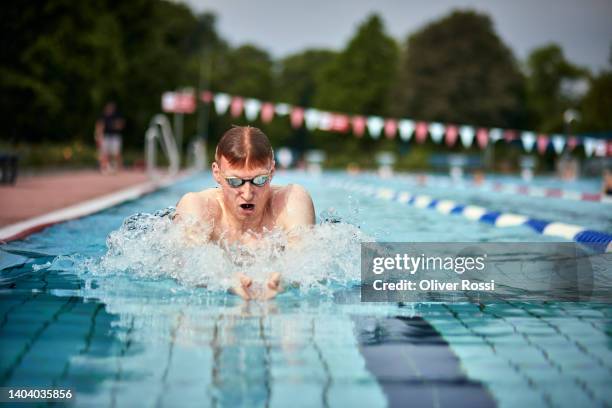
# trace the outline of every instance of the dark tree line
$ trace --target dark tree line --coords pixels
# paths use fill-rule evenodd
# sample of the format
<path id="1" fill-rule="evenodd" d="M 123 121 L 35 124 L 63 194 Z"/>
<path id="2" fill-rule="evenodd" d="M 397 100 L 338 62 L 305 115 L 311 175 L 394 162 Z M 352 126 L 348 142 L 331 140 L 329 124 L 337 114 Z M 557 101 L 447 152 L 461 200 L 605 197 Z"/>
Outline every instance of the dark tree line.
<path id="1" fill-rule="evenodd" d="M 105 101 L 115 99 L 127 120 L 126 143 L 134 147 L 141 146 L 147 123 L 160 109 L 160 98 L 163 91 L 185 88 L 204 89 L 355 114 L 388 116 L 552 132 L 564 131 L 563 112 L 572 107 L 582 115 L 575 127 L 578 131 L 612 131 L 612 69 L 594 74 L 567 61 L 560 47 L 553 44 L 534 50 L 526 62 L 518 61 L 496 33 L 490 17 L 473 11 L 456 11 L 410 35 L 400 43 L 386 33 L 383 21 L 376 15 L 367 16 L 343 50 L 307 50 L 275 61 L 265 50 L 251 44 L 231 46 L 217 33 L 214 14 L 196 14 L 183 4 L 161 0 L 97 0 L 78 2 L 63 0 L 34 0 L 26 2 L 10 1 L 3 5 L 0 33 L 0 113 L 4 126 L 2 139 L 11 143 L 80 140 L 92 143 L 93 124 Z M 269 124 L 260 124 L 275 142 L 302 147 L 342 148 L 349 152 L 367 152 L 376 142 L 366 138 L 360 139 L 291 129 L 288 120 L 278 119 Z M 195 134 L 203 116 L 210 115 L 209 132 L 213 140 L 231 123 L 245 123 L 246 119 L 231 119 L 200 109 L 200 114 L 186 118 L 186 137 Z"/>

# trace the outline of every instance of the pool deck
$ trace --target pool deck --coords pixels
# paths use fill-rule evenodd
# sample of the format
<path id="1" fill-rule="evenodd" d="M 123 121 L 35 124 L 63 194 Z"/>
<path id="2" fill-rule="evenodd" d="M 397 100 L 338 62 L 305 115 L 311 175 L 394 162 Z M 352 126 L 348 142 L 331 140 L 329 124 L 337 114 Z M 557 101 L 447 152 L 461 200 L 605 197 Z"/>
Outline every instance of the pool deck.
<path id="1" fill-rule="evenodd" d="M 142 171 L 126 170 L 110 175 L 104 175 L 95 170 L 80 170 L 57 173 L 22 177 L 13 186 L 0 185 L 0 227 L 17 223 L 38 216 L 114 192 L 149 181 L 146 173 Z"/>

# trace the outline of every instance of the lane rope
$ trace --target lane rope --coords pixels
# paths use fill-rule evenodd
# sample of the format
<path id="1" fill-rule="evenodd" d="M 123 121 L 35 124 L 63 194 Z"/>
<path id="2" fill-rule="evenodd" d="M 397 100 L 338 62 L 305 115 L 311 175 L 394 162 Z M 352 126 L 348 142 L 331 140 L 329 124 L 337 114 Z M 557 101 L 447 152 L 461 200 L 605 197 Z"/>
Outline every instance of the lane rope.
<path id="1" fill-rule="evenodd" d="M 335 180 L 331 182 L 332 186 L 359 193 L 368 196 L 388 201 L 392 201 L 422 209 L 432 209 L 447 215 L 460 215 L 470 220 L 482 222 L 498 227 L 505 227 L 526 226 L 542 235 L 558 237 L 588 245 L 601 252 L 612 252 L 612 235 L 607 233 L 588 229 L 581 226 L 532 218 L 523 215 L 489 210 L 483 207 L 458 203 L 451 200 L 440 200 L 428 195 L 416 195 L 406 191 L 398 191 L 385 187 L 375 187 L 371 185 L 365 185 L 349 181 L 342 182 Z"/>

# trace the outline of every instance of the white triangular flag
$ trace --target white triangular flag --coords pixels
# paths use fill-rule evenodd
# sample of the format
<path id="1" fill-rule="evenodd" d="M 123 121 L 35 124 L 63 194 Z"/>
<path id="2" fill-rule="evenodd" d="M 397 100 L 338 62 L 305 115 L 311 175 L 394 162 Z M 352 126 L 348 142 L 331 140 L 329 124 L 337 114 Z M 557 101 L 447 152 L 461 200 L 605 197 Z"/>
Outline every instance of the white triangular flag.
<path id="1" fill-rule="evenodd" d="M 430 122 L 428 129 L 431 136 L 431 139 L 436 143 L 440 143 L 443 137 L 445 132 L 445 128 L 443 124 L 436 122 L 432 122 L 431 124 Z"/>
<path id="2" fill-rule="evenodd" d="M 403 141 L 409 141 L 411 138 L 415 128 L 415 124 L 412 120 L 404 119 L 403 119 L 398 122 L 400 137 Z"/>
<path id="3" fill-rule="evenodd" d="M 595 150 L 595 155 L 598 157 L 605 157 L 607 154 L 607 145 L 606 141 L 602 139 L 598 139 L 596 143 Z"/>
<path id="4" fill-rule="evenodd" d="M 553 135 L 551 140 L 552 140 L 553 147 L 555 151 L 558 155 L 562 153 L 564 149 L 566 142 L 564 136 L 558 134 L 554 134 L 556 135 Z"/>
<path id="5" fill-rule="evenodd" d="M 489 139 L 492 143 L 493 144 L 499 140 L 503 137 L 503 133 L 502 129 L 498 128 L 491 128 L 489 132 Z"/>
<path id="6" fill-rule="evenodd" d="M 231 101 L 231 99 L 230 95 L 223 93 L 219 93 L 214 95 L 214 98 L 215 110 L 218 115 L 222 115 L 226 113 Z"/>
<path id="7" fill-rule="evenodd" d="M 247 99 L 244 104 L 245 114 L 246 118 L 250 121 L 254 121 L 257 117 L 260 111 L 261 107 L 261 103 L 259 100 L 255 99 Z"/>
<path id="8" fill-rule="evenodd" d="M 320 120 L 321 114 L 317 109 L 313 109 L 311 108 L 306 110 L 305 115 L 305 119 L 306 127 L 310 130 L 318 129 Z"/>
<path id="9" fill-rule="evenodd" d="M 384 119 L 381 117 L 375 116 L 368 117 L 367 124 L 368 131 L 371 137 L 375 139 L 378 139 L 384 126 Z"/>
<path id="10" fill-rule="evenodd" d="M 322 130 L 328 131 L 331 129 L 332 125 L 332 115 L 328 112 L 321 112 L 318 125 L 318 128 Z"/>
<path id="11" fill-rule="evenodd" d="M 591 157 L 593 154 L 597 145 L 597 141 L 596 139 L 588 138 L 584 138 L 583 143 L 585 154 L 587 157 Z"/>
<path id="12" fill-rule="evenodd" d="M 475 137 L 475 131 L 473 127 L 469 126 L 462 126 L 459 131 L 461 140 L 464 147 L 468 148 L 472 145 L 474 137 Z"/>
<path id="13" fill-rule="evenodd" d="M 536 136 L 534 132 L 528 131 L 523 131 L 521 134 L 521 140 L 524 148 L 526 152 L 531 152 L 533 149 L 536 140 Z"/>
<path id="14" fill-rule="evenodd" d="M 277 115 L 281 115 L 281 116 L 289 114 L 291 110 L 291 106 L 289 104 L 283 103 L 279 103 L 275 105 L 275 112 Z"/>

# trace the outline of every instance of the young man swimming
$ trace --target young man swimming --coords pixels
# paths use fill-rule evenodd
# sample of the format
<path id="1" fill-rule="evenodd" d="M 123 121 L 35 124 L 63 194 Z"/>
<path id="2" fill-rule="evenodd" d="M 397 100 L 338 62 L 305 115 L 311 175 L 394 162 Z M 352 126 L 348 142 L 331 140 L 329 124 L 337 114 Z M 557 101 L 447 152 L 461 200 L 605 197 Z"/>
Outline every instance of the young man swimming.
<path id="1" fill-rule="evenodd" d="M 215 161 L 212 165 L 212 175 L 221 188 L 213 188 L 185 194 L 177 204 L 175 221 L 188 220 L 206 228 L 192 228 L 193 223 L 185 223 L 187 239 L 198 242 L 236 243 L 253 247 L 263 232 L 279 228 L 286 233 L 313 225 L 315 221 L 313 202 L 308 192 L 300 185 L 274 186 L 270 184 L 275 172 L 275 164 L 272 147 L 266 135 L 256 127 L 232 127 L 223 136 L 216 147 Z M 231 289 L 238 295 L 247 300 L 256 296 L 251 290 L 253 282 L 251 278 L 241 273 L 236 273 L 237 284 Z M 265 288 L 264 299 L 272 298 L 282 291 L 280 273 L 274 272 L 269 275 Z"/>

